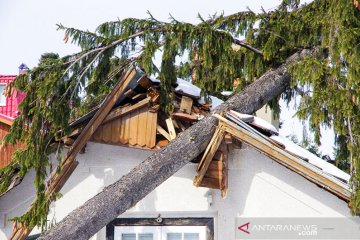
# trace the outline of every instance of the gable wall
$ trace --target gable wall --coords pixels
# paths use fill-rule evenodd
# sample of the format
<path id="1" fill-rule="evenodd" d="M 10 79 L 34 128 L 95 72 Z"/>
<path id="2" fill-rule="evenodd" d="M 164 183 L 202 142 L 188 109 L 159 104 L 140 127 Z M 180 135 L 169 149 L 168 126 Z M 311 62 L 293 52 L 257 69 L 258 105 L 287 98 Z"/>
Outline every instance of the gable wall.
<path id="1" fill-rule="evenodd" d="M 195 175 L 196 164 L 189 164 L 161 185 L 135 206 L 119 217 L 127 217 L 156 218 L 159 213 L 164 217 L 215 217 L 215 240 L 234 239 L 235 235 L 235 220 L 237 216 L 266 217 L 329 217 L 350 216 L 349 210 L 346 203 L 335 196 L 271 160 L 267 157 L 248 147 L 240 149 L 231 149 L 229 156 L 229 188 L 227 198 L 222 200 L 219 191 L 205 188 L 195 188 L 192 183 Z M 150 155 L 150 151 L 93 143 L 89 143 L 86 149 L 86 153 L 78 155 L 79 165 L 62 190 L 63 197 L 54 204 L 48 218 L 58 222 L 71 211 L 99 192 L 103 187 L 112 183 L 125 174 L 134 166 Z M 19 215 L 31 202 L 29 186 L 31 185 L 30 176 L 22 184 L 0 199 L 0 240 L 10 234 L 12 225 L 4 222 L 4 218 Z M 105 228 L 92 238 L 95 239 L 105 239 Z M 26 195 L 21 198 L 21 192 Z"/>

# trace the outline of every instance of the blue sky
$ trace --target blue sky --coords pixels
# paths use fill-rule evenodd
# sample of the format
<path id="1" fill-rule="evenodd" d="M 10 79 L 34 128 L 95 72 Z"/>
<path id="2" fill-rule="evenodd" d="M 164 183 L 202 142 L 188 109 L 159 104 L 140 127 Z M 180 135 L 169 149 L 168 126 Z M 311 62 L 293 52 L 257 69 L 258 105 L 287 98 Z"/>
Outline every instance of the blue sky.
<path id="1" fill-rule="evenodd" d="M 160 0 L 140 0 L 132 1 L 110 0 L 50 0 L 0 0 L 0 74 L 17 74 L 19 64 L 26 63 L 30 68 L 36 65 L 41 54 L 47 52 L 56 52 L 62 56 L 79 51 L 77 47 L 63 41 L 64 33 L 56 30 L 56 24 L 60 23 L 64 25 L 86 30 L 93 30 L 102 22 L 131 17 L 142 18 L 146 17 L 148 9 L 156 19 L 167 21 L 170 14 L 180 20 L 195 23 L 199 21 L 197 17 L 199 12 L 204 18 L 218 12 L 226 15 L 245 10 L 248 7 L 254 11 L 260 11 L 261 7 L 268 11 L 278 5 L 282 1 L 276 0 L 245 0 L 241 1 L 231 0 Z M 292 108 L 288 109 L 283 104 L 281 118 L 284 123 L 281 131 L 282 135 L 296 134 L 301 140 L 303 125 L 292 116 L 296 113 Z M 329 131 L 325 131 L 323 139 L 323 145 L 321 149 L 324 153 L 331 154 L 332 150 L 333 134 Z"/>

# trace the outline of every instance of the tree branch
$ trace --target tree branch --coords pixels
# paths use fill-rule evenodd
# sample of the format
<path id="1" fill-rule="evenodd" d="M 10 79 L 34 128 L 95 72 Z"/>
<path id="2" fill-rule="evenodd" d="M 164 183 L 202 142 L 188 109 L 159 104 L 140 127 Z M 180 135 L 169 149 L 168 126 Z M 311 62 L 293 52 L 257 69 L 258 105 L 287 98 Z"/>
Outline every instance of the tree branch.
<path id="1" fill-rule="evenodd" d="M 245 42 L 234 38 L 234 43 L 243 47 L 256 53 L 262 56 L 263 56 L 263 52 L 260 50 L 250 45 Z"/>

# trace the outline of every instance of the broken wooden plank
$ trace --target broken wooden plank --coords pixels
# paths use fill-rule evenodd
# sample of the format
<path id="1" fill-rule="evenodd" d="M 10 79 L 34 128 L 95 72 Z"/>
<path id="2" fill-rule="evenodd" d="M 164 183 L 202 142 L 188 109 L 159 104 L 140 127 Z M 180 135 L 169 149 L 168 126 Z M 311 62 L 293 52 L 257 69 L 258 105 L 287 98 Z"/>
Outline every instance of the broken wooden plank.
<path id="1" fill-rule="evenodd" d="M 222 174 L 220 190 L 221 190 L 221 196 L 223 199 L 226 198 L 228 190 L 228 145 L 224 142 L 222 145 L 222 155 L 223 153 L 221 164 L 222 162 Z"/>
<path id="2" fill-rule="evenodd" d="M 161 126 L 157 124 L 156 129 L 157 131 L 169 141 L 171 141 L 171 138 L 168 132 L 166 132 L 166 130 L 161 127 Z"/>
<path id="3" fill-rule="evenodd" d="M 129 105 L 124 107 L 118 108 L 110 112 L 106 118 L 104 119 L 103 124 L 112 121 L 125 115 L 142 107 L 147 106 L 149 105 L 150 99 L 151 98 L 147 98 L 133 105 Z"/>
<path id="4" fill-rule="evenodd" d="M 221 134 L 222 130 L 221 131 L 222 126 L 218 125 L 213 136 L 204 152 L 204 153 L 201 159 L 197 169 L 197 172 L 199 172 L 206 159 L 207 156 L 211 150 L 214 143 L 215 142 L 216 142 Z M 218 148 L 217 147 L 212 155 L 212 159 L 214 155 Z M 210 162 L 208 165 L 209 166 Z"/>
<path id="5" fill-rule="evenodd" d="M 165 119 L 167 120 L 165 121 L 167 126 L 170 137 L 171 141 L 172 140 L 176 138 L 176 134 L 174 126 L 171 118 L 167 118 L 169 119 Z"/>
<path id="6" fill-rule="evenodd" d="M 185 96 L 182 96 L 180 106 L 180 112 L 187 113 L 187 114 L 191 114 L 193 102 L 193 99 L 189 97 Z"/>
<path id="7" fill-rule="evenodd" d="M 172 113 L 171 115 L 173 118 L 182 120 L 187 121 L 194 122 L 198 121 L 198 117 L 196 116 L 185 113 Z"/>
<path id="8" fill-rule="evenodd" d="M 198 170 L 198 174 L 195 178 L 194 180 L 194 184 L 195 186 L 199 186 L 202 181 L 207 170 L 219 146 L 224 136 L 224 132 L 223 127 L 221 124 L 219 124 L 207 148 L 204 153 L 203 157 L 199 164 Z"/>

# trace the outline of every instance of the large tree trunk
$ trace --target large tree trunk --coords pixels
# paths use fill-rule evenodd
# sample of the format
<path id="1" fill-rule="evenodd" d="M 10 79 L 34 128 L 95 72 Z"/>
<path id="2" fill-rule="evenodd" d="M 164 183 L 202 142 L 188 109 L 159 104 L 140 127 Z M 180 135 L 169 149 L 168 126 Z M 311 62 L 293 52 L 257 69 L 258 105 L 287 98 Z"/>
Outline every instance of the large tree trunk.
<path id="1" fill-rule="evenodd" d="M 61 240 L 78 239 L 88 239 L 96 233 L 110 222 L 128 209 L 132 207 L 158 186 L 193 159 L 203 152 L 210 140 L 217 124 L 217 119 L 211 115 L 203 119 L 182 133 L 175 139 L 168 144 L 168 146 L 153 154 L 138 165 L 116 182 L 103 189 L 104 190 L 89 200 L 82 206 L 76 209 L 55 226 L 43 235 L 40 239 L 57 239 Z M 239 112 L 251 114 L 260 108 L 266 103 L 283 92 L 289 86 L 290 80 L 290 76 L 287 72 L 287 67 L 291 64 L 296 62 L 304 58 L 313 56 L 314 52 L 310 50 L 302 50 L 304 51 L 292 55 L 284 64 L 277 68 L 269 71 L 241 92 L 233 96 L 227 101 L 215 109 L 215 112 L 221 112 L 231 109 L 235 110 Z"/>

